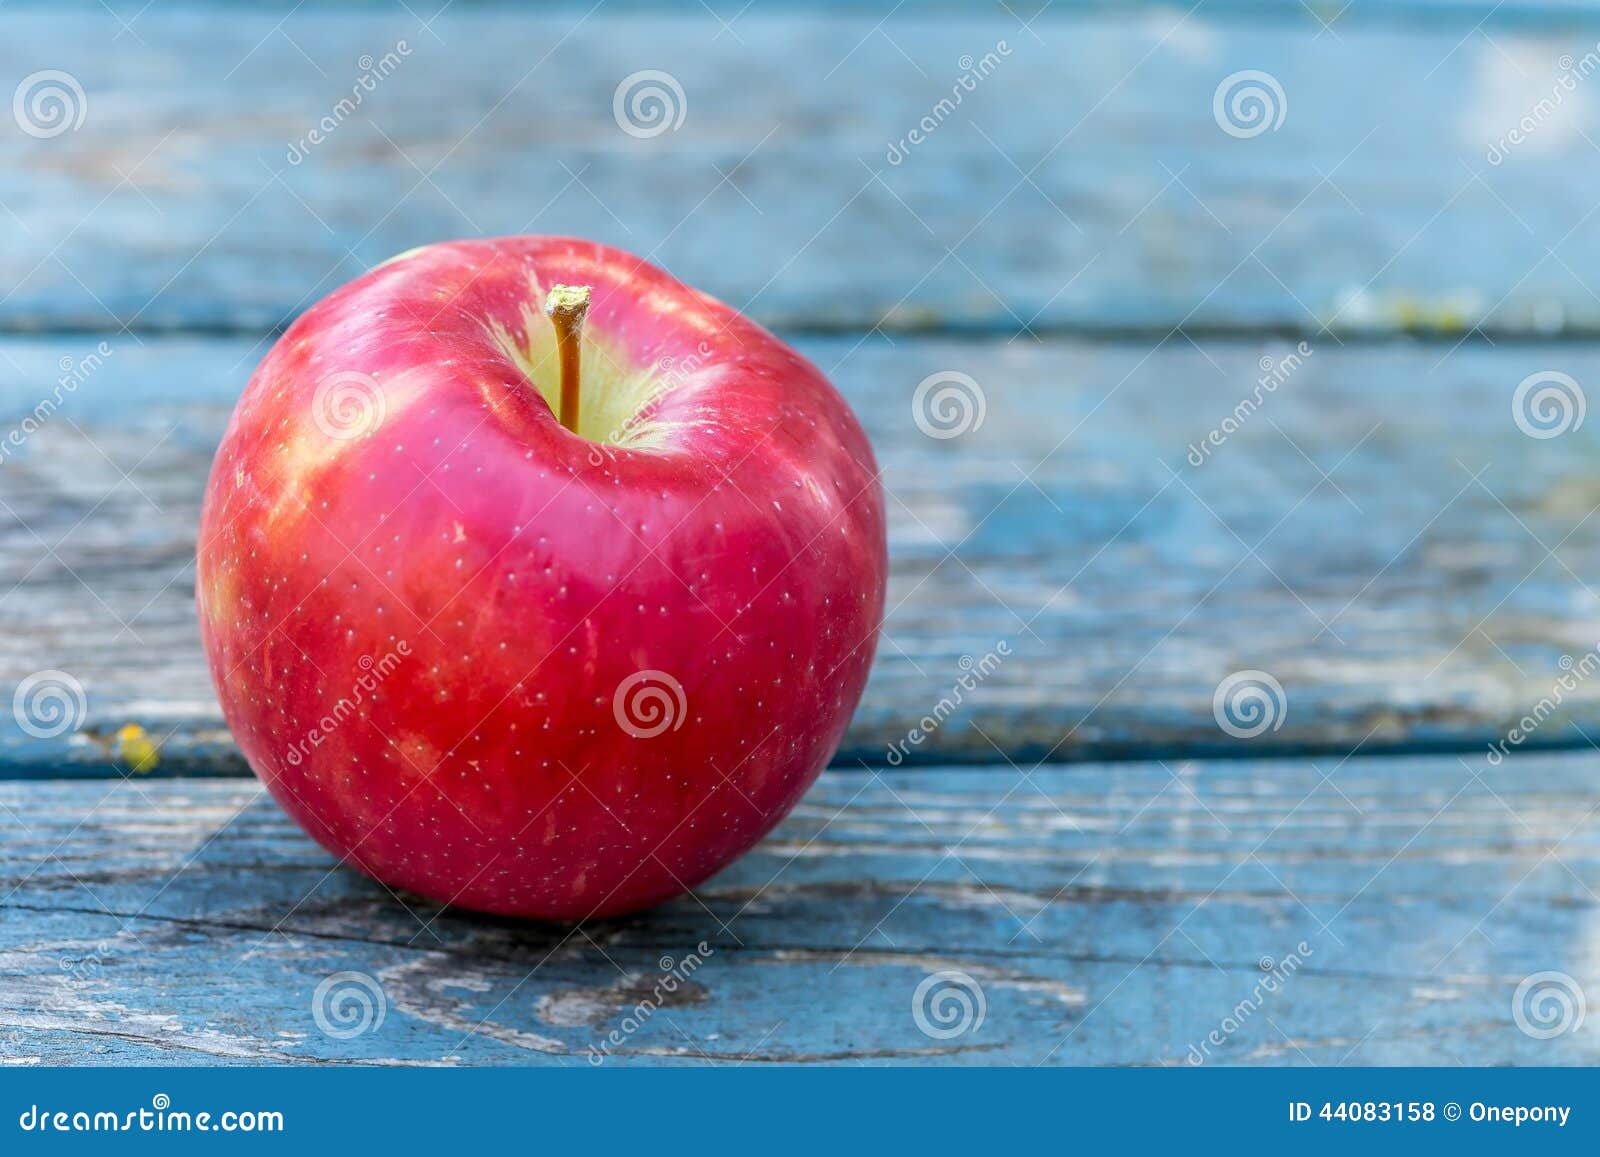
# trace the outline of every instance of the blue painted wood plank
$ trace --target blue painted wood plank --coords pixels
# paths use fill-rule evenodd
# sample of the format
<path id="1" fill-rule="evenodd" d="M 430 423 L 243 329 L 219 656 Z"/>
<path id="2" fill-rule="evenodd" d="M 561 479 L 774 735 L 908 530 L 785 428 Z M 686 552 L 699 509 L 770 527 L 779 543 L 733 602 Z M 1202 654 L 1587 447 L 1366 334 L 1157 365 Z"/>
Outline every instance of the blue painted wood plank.
<path id="1" fill-rule="evenodd" d="M 1600 220 L 1587 212 L 1600 158 L 1589 143 L 1587 82 L 1555 101 L 1600 41 L 1600 17 L 1579 6 L 1474 6 L 1410 6 L 1410 20 L 1374 15 L 1376 4 L 1264 21 L 1253 5 L 1152 8 L 1010 10 L 754 8 L 724 28 L 702 8 L 693 19 L 631 9 L 451 7 L 426 27 L 404 9 L 147 8 L 129 36 L 102 7 L 6 9 L 0 75 L 22 78 L 46 66 L 68 72 L 82 89 L 83 124 L 56 136 L 0 133 L 0 327 L 258 330 L 281 325 L 318 294 L 398 251 L 451 236 L 533 231 L 582 233 L 652 256 L 688 280 L 784 328 L 1222 331 L 1598 332 L 1600 305 L 1583 272 L 1600 264 Z M 1221 81 L 1244 68 L 1265 71 L 1282 90 L 1282 126 L 1245 140 L 1223 131 L 1212 112 Z M 618 127 L 613 97 L 625 76 L 663 70 L 682 91 L 678 128 L 642 140 Z M 367 90 L 360 82 L 389 52 L 397 63 Z M 1505 143 L 1526 117 L 1538 122 L 1524 145 Z M 966 90 L 962 61 L 985 74 Z"/>
<path id="2" fill-rule="evenodd" d="M 1315 347 L 1240 420 L 1235 407 L 1256 395 L 1263 357 L 1283 366 L 1293 348 L 1279 341 L 1128 344 L 881 338 L 805 338 L 799 347 L 838 382 L 874 438 L 890 498 L 891 609 L 870 686 L 839 760 L 849 765 L 1285 752 L 1486 748 L 1535 711 L 1526 746 L 1581 745 L 1600 732 L 1600 682 L 1584 676 L 1600 643 L 1600 525 L 1594 423 L 1545 440 L 1524 435 L 1511 409 L 1519 381 L 1544 369 L 1600 381 L 1600 347 L 1585 344 Z M 33 674 L 63 670 L 83 688 L 83 713 L 47 740 L 28 735 L 10 711 L 0 710 L 0 775 L 105 775 L 120 767 L 117 731 L 134 723 L 162 744 L 161 773 L 243 772 L 219 717 L 199 648 L 192 594 L 194 535 L 205 471 L 234 397 L 264 347 L 255 339 L 124 339 L 0 467 L 0 704 Z M 0 341 L 0 441 L 23 427 L 67 358 L 82 365 L 96 338 Z M 919 382 L 944 370 L 968 374 L 984 396 L 984 421 L 955 439 L 925 436 L 912 410 Z M 1264 670 L 1284 691 L 1271 728 L 1241 739 L 1218 724 L 1215 692 L 1231 674 Z"/>
<path id="3" fill-rule="evenodd" d="M 0 1056 L 12 1063 L 242 1063 L 571 1064 L 700 1062 L 1166 1064 L 1596 1064 L 1600 1049 L 1588 1028 L 1539 1036 L 1529 993 L 1539 985 L 1600 992 L 1592 951 L 1600 870 L 1594 758 L 1521 755 L 1500 767 L 1455 758 L 1096 765 L 1012 773 L 956 768 L 826 774 L 790 819 L 750 855 L 697 892 L 643 916 L 578 928 L 533 926 L 439 910 L 340 869 L 248 781 L 0 784 Z"/>

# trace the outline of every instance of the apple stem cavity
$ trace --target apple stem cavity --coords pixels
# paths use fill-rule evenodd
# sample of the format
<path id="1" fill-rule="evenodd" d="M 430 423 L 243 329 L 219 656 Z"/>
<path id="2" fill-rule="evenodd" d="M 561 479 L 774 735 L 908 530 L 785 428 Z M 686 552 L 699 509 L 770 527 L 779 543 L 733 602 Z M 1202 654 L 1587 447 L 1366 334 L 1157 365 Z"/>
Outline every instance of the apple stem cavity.
<path id="1" fill-rule="evenodd" d="M 557 336 L 560 365 L 560 397 L 559 418 L 562 425 L 574 433 L 578 433 L 580 401 L 580 352 L 582 328 L 590 304 L 591 287 L 558 285 L 552 287 L 545 299 L 544 310 L 551 320 Z"/>

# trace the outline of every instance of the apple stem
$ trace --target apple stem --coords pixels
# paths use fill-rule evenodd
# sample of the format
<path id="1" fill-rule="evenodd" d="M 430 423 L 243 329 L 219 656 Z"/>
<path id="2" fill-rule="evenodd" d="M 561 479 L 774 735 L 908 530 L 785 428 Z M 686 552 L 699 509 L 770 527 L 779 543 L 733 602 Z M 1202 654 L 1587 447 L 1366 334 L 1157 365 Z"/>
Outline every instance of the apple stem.
<path id="1" fill-rule="evenodd" d="M 559 418 L 563 426 L 574 433 L 578 433 L 580 396 L 580 353 L 582 329 L 591 298 L 591 288 L 587 286 L 572 286 L 556 284 L 552 287 L 545 299 L 544 310 L 551 320 L 557 336 L 560 365 L 560 397 Z"/>

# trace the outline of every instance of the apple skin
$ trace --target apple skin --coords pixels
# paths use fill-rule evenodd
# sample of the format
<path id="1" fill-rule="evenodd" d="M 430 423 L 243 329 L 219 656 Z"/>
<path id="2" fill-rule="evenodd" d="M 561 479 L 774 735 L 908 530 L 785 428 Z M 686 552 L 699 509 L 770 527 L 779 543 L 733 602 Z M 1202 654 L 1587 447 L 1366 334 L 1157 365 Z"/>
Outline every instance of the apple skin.
<path id="1" fill-rule="evenodd" d="M 326 849 L 383 882 L 445 904 L 507 915 L 571 921 L 635 911 L 694 887 L 758 842 L 798 801 L 837 748 L 867 680 L 884 606 L 887 560 L 882 490 L 870 445 L 846 403 L 813 365 L 744 316 L 625 252 L 579 239 L 530 236 L 437 244 L 402 255 L 328 295 L 290 326 L 250 379 L 219 448 L 202 505 L 196 591 L 204 646 L 225 719 L 250 765 L 287 812 Z M 592 286 L 583 360 L 585 403 L 601 407 L 652 380 L 658 389 L 620 445 L 593 442 L 562 427 L 541 391 L 559 376 L 556 362 L 507 354 L 543 343 L 541 294 L 556 282 Z"/>

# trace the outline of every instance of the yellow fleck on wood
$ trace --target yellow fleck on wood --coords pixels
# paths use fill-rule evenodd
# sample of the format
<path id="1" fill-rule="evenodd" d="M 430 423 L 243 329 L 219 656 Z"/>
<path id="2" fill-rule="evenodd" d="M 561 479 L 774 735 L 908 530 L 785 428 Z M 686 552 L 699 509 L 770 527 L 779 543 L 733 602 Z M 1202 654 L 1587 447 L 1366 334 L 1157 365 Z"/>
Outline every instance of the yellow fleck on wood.
<path id="1" fill-rule="evenodd" d="M 129 766 L 135 774 L 144 774 L 153 771 L 159 764 L 159 746 L 140 725 L 130 723 L 120 728 L 115 735 L 117 757 Z"/>

